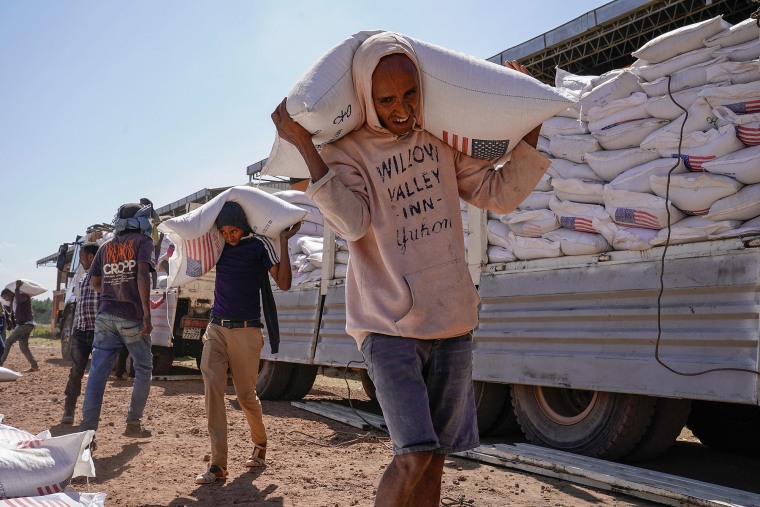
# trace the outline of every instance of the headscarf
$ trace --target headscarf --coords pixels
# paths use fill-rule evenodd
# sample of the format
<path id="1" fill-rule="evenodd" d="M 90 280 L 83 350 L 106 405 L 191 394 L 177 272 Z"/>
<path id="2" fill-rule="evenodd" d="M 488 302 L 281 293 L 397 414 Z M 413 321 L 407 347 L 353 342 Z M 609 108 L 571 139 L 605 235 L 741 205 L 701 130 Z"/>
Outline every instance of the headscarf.
<path id="1" fill-rule="evenodd" d="M 247 218 L 243 209 L 237 202 L 231 201 L 226 201 L 215 220 L 216 228 L 220 228 L 224 226 L 233 226 L 242 229 L 246 235 L 251 233 L 251 229 L 248 223 Z"/>
<path id="2" fill-rule="evenodd" d="M 152 231 L 151 216 L 153 211 L 152 206 L 135 203 L 128 203 L 119 207 L 113 221 L 114 228 L 116 233 L 129 232 L 139 232 L 152 239 Z"/>
<path id="3" fill-rule="evenodd" d="M 422 94 L 422 76 L 414 49 L 408 41 L 400 35 L 392 32 L 383 32 L 367 38 L 354 54 L 352 69 L 352 76 L 360 107 L 361 120 L 359 126 L 366 122 L 371 129 L 383 134 L 389 134 L 388 130 L 382 127 L 377 115 L 372 98 L 372 75 L 380 60 L 386 56 L 399 53 L 407 56 L 414 64 L 417 70 L 420 87 L 419 93 L 420 97 L 419 109 L 416 114 L 414 130 L 424 130 L 424 120 Z"/>

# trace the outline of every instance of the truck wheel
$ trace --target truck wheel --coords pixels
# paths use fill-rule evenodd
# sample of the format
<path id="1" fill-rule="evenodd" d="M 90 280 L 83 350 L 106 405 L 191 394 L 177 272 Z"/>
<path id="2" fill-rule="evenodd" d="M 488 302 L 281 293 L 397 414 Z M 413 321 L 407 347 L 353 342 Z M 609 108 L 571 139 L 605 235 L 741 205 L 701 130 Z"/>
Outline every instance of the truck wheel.
<path id="1" fill-rule="evenodd" d="M 290 379 L 281 399 L 288 400 L 300 400 L 309 393 L 315 381 L 318 370 L 318 365 L 304 364 L 293 364 L 292 371 Z"/>
<path id="2" fill-rule="evenodd" d="M 282 398 L 290 380 L 294 363 L 266 360 L 260 360 L 259 372 L 256 387 L 259 398 L 269 400 L 278 400 Z"/>
<path id="3" fill-rule="evenodd" d="M 691 400 L 664 398 L 657 398 L 654 415 L 649 427 L 639 443 L 634 448 L 623 460 L 630 462 L 640 462 L 653 459 L 661 455 L 673 445 L 680 434 L 687 421 L 691 408 Z"/>
<path id="4" fill-rule="evenodd" d="M 368 373 L 366 369 L 360 369 L 359 372 L 360 380 L 364 391 L 368 398 L 372 401 L 376 401 L 376 392 L 374 384 Z"/>
<path id="5" fill-rule="evenodd" d="M 509 395 L 509 385 L 479 381 L 473 381 L 473 387 L 475 396 L 477 419 L 478 430 L 481 435 L 485 435 L 496 422 Z"/>
<path id="6" fill-rule="evenodd" d="M 517 419 L 525 435 L 531 443 L 593 457 L 613 460 L 624 456 L 639 442 L 646 431 L 654 413 L 656 401 L 653 397 L 597 391 L 591 391 L 523 385 L 511 385 L 512 402 Z"/>
<path id="7" fill-rule="evenodd" d="M 152 347 L 153 359 L 153 375 L 167 375 L 170 373 L 174 359 L 174 349 L 171 347 L 163 347 L 155 346 Z"/>
<path id="8" fill-rule="evenodd" d="M 60 336 L 61 356 L 63 360 L 67 362 L 71 360 L 71 352 L 73 328 L 73 324 L 74 314 L 73 307 L 68 307 L 66 310 L 61 323 Z"/>
<path id="9" fill-rule="evenodd" d="M 760 406 L 694 400 L 692 404 L 692 409 L 687 422 L 687 426 L 692 432 L 704 445 L 717 450 L 753 455 L 760 455 L 760 410 Z"/>
<path id="10" fill-rule="evenodd" d="M 520 432 L 520 428 L 513 408 L 509 389 L 507 389 L 505 403 L 494 424 L 486 431 L 484 436 L 491 437 L 506 437 Z"/>

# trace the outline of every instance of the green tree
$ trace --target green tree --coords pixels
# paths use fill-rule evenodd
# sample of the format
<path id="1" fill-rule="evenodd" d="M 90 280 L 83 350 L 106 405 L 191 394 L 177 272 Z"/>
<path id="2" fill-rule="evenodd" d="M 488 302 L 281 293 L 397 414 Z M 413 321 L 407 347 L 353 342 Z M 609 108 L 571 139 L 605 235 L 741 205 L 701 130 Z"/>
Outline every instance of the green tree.
<path id="1" fill-rule="evenodd" d="M 34 317 L 34 321 L 39 324 L 50 324 L 51 322 L 52 300 L 49 298 L 44 300 L 32 299 L 32 308 Z"/>

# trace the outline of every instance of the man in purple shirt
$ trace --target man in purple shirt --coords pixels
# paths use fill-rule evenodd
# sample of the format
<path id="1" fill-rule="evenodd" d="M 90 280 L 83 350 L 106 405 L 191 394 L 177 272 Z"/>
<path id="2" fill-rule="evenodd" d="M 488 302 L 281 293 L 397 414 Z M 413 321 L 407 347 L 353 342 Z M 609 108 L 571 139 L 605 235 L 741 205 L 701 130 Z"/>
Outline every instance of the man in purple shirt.
<path id="1" fill-rule="evenodd" d="M 61 424 L 72 424 L 74 420 L 74 414 L 78 397 L 81 393 L 81 383 L 93 346 L 95 322 L 100 294 L 92 289 L 89 270 L 99 247 L 96 243 L 85 243 L 81 248 L 79 258 L 84 272 L 78 282 L 78 295 L 75 310 L 71 349 L 71 359 L 72 363 L 65 391 L 64 414 L 61 420 Z"/>
<path id="2" fill-rule="evenodd" d="M 2 293 L 2 298 L 11 304 L 13 320 L 17 323 L 13 331 L 4 343 L 5 349 L 0 360 L 0 366 L 3 365 L 8 355 L 13 344 L 19 342 L 19 348 L 24 356 L 30 364 L 30 368 L 23 372 L 28 373 L 38 371 L 39 367 L 37 362 L 29 348 L 29 338 L 35 327 L 31 300 L 31 296 L 21 291 L 23 280 L 16 280 L 15 293 L 6 288 Z"/>

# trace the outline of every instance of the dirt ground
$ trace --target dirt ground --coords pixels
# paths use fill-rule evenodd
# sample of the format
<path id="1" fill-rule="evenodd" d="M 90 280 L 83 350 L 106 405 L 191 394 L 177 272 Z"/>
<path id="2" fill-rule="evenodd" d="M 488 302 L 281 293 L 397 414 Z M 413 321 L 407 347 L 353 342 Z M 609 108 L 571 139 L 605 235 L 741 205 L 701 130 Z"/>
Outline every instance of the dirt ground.
<path id="1" fill-rule="evenodd" d="M 295 407 L 288 401 L 263 401 L 265 423 L 269 432 L 268 467 L 250 472 L 243 464 L 251 449 L 247 427 L 231 386 L 227 389 L 230 457 L 228 480 L 208 485 L 196 485 L 193 478 L 207 467 L 209 445 L 204 412 L 202 379 L 196 380 L 165 380 L 153 382 L 143 422 L 154 431 L 149 439 L 123 437 L 124 420 L 131 390 L 130 381 L 110 381 L 106 390 L 94 460 L 98 477 L 87 482 L 80 478 L 73 481 L 69 489 L 80 492 L 106 492 L 108 506 L 302 506 L 317 507 L 372 506 L 379 477 L 392 457 L 387 437 L 381 433 L 360 430 Z M 578 506 L 650 506 L 655 504 L 624 495 L 454 457 L 447 459 L 443 481 L 442 504 L 484 507 L 527 506 L 573 507 Z M 0 383 L 0 413 L 5 414 L 4 423 L 36 434 L 47 429 L 57 436 L 75 431 L 81 414 L 81 396 L 74 427 L 59 425 L 63 407 L 63 393 L 69 368 L 61 359 L 58 347 L 37 345 L 31 347 L 41 367 L 40 371 L 27 374 L 15 382 Z M 348 395 L 345 379 L 320 375 L 306 400 L 344 400 Z M 15 346 L 4 366 L 20 372 L 29 366 Z M 368 403 L 359 381 L 349 380 L 352 399 Z M 175 368 L 180 373 L 193 373 L 192 368 Z"/>

